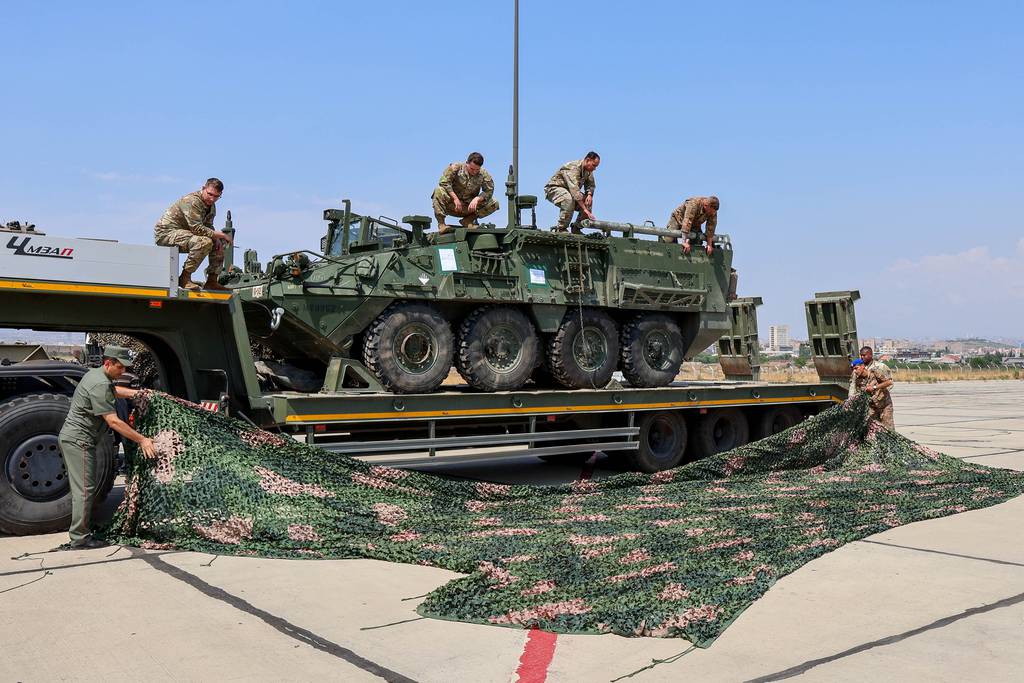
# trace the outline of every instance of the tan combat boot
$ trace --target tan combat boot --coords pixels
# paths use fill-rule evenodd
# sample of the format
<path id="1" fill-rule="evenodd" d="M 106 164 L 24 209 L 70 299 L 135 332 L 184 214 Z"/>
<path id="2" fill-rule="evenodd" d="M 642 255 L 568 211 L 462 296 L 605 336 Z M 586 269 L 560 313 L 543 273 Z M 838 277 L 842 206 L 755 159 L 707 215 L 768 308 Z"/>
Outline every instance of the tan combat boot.
<path id="1" fill-rule="evenodd" d="M 191 280 L 191 274 L 189 271 L 183 270 L 178 281 L 178 286 L 189 291 L 196 291 L 200 289 L 199 284 Z"/>
<path id="2" fill-rule="evenodd" d="M 209 275 L 204 285 L 203 284 L 203 289 L 207 290 L 218 291 L 228 291 L 228 288 L 220 284 L 217 279 L 217 276 L 213 275 Z"/>

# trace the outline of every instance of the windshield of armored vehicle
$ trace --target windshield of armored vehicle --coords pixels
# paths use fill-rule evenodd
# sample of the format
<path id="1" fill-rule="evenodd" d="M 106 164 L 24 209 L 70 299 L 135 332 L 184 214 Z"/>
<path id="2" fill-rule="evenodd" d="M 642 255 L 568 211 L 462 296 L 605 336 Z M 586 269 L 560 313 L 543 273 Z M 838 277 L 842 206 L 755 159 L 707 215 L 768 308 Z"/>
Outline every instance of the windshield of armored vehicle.
<path id="1" fill-rule="evenodd" d="M 344 229 L 340 225 L 333 233 L 332 240 L 328 250 L 327 255 L 332 256 L 338 256 L 342 255 L 342 248 Z M 357 217 L 348 224 L 349 240 L 350 244 L 358 241 L 360 229 L 360 219 Z"/>
<path id="2" fill-rule="evenodd" d="M 382 247 L 387 248 L 393 247 L 394 240 L 405 237 L 405 232 L 396 226 L 391 226 L 373 221 L 370 226 L 370 233 L 368 236 L 368 242 L 376 242 L 380 243 Z"/>

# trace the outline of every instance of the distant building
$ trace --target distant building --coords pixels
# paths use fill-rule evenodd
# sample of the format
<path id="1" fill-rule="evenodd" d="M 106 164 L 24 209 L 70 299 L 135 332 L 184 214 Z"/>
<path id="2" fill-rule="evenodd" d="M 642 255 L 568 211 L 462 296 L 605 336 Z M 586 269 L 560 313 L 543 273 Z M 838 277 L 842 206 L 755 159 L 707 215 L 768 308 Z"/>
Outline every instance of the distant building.
<path id="1" fill-rule="evenodd" d="M 789 352 L 793 349 L 790 339 L 790 329 L 789 325 L 772 325 L 769 329 L 769 350 L 774 353 Z"/>

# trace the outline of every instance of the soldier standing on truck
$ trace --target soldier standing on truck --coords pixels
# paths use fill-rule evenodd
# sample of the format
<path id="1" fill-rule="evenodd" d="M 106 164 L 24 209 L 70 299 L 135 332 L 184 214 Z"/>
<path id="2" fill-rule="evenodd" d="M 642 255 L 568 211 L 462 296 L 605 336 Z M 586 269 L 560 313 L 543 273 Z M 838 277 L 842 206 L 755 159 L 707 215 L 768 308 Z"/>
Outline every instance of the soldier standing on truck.
<path id="1" fill-rule="evenodd" d="M 446 216 L 460 217 L 461 226 L 469 228 L 477 228 L 477 219 L 490 215 L 499 209 L 499 202 L 493 198 L 494 183 L 490 174 L 482 168 L 484 161 L 483 156 L 478 152 L 471 152 L 465 163 L 453 162 L 445 168 L 432 195 L 434 213 L 437 220 L 439 234 L 445 234 L 455 228 L 445 223 Z"/>
<path id="2" fill-rule="evenodd" d="M 719 199 L 715 196 L 688 198 L 671 213 L 667 226 L 668 230 L 678 230 L 684 233 L 682 252 L 689 254 L 691 250 L 689 233 L 697 233 L 698 238 L 706 241 L 706 250 L 709 256 L 713 251 L 713 241 L 717 224 L 717 213 L 720 206 Z M 662 236 L 660 240 L 666 242 L 676 242 L 677 238 Z M 702 235 L 700 228 L 703 223 L 705 230 Z"/>
<path id="3" fill-rule="evenodd" d="M 849 397 L 852 398 L 863 391 L 871 394 L 870 403 L 872 417 L 880 422 L 888 429 L 895 430 L 893 408 L 893 404 L 889 390 L 894 383 L 891 377 L 891 371 L 885 364 L 873 359 L 873 351 L 871 347 L 865 346 L 860 349 L 860 357 L 861 363 L 854 365 L 851 378 Z"/>
<path id="4" fill-rule="evenodd" d="M 195 272 L 205 257 L 209 256 L 209 263 L 206 272 L 207 278 L 203 288 L 212 290 L 227 291 L 226 287 L 219 284 L 218 279 L 224 259 L 223 245 L 232 241 L 229 235 L 213 228 L 213 220 L 216 214 L 215 204 L 223 192 L 223 182 L 216 178 L 209 178 L 201 190 L 184 195 L 167 209 L 155 226 L 154 235 L 157 246 L 177 246 L 180 253 L 188 253 L 179 280 L 179 286 L 188 290 L 199 290 L 201 285 L 191 280 L 191 274 Z"/>
<path id="5" fill-rule="evenodd" d="M 594 172 L 600 164 L 600 157 L 595 151 L 589 151 L 583 159 L 568 162 L 561 166 L 544 187 L 546 199 L 559 207 L 560 213 L 554 231 L 564 232 L 570 228 L 574 214 L 577 210 L 589 220 L 596 220 L 592 210 L 595 187 Z M 581 229 L 574 227 L 572 232 L 581 233 Z"/>
<path id="6" fill-rule="evenodd" d="M 100 438 L 105 438 L 108 427 L 124 437 L 138 443 L 146 457 L 153 458 L 155 454 L 153 442 L 116 416 L 114 398 L 132 399 L 139 391 L 112 384 L 132 365 L 130 350 L 117 346 L 106 346 L 103 351 L 103 365 L 88 371 L 80 380 L 72 398 L 69 413 L 59 434 L 59 442 L 70 484 L 72 500 L 72 519 L 69 531 L 72 549 L 89 549 L 107 545 L 91 536 L 92 513 L 96 500 L 99 484 L 96 480 L 97 468 L 97 445 Z"/>

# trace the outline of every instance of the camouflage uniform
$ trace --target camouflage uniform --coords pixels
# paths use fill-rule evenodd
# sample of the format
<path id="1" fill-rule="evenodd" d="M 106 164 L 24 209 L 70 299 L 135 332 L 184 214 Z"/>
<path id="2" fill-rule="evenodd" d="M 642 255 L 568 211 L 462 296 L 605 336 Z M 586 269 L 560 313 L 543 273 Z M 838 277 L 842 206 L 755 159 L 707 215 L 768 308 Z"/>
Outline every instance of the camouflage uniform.
<path id="1" fill-rule="evenodd" d="M 851 398 L 862 392 L 869 383 L 880 384 L 891 379 L 891 371 L 885 364 L 873 359 L 869 365 L 862 366 L 865 370 L 862 375 L 855 370 L 852 374 L 849 394 Z M 888 429 L 895 430 L 893 410 L 893 404 L 889 389 L 879 389 L 871 394 L 870 405 L 873 417 L 879 421 Z"/>
<path id="2" fill-rule="evenodd" d="M 703 203 L 704 197 L 694 197 L 687 199 L 671 213 L 667 226 L 668 230 L 677 230 L 689 233 L 698 233 L 698 240 L 703 239 L 711 243 L 714 237 L 717 224 L 717 213 L 710 215 L 705 213 Z M 676 238 L 663 236 L 659 239 L 664 242 L 678 242 Z M 706 234 L 701 238 L 700 226 L 706 223 Z"/>
<path id="3" fill-rule="evenodd" d="M 201 197 L 201 190 L 183 196 L 169 207 L 155 226 L 154 235 L 156 244 L 160 246 L 177 246 L 180 253 L 189 253 L 182 270 L 192 273 L 196 271 L 203 259 L 209 256 L 209 263 L 206 273 L 208 277 L 216 278 L 221 270 L 224 258 L 223 249 L 215 249 L 213 222 L 216 212 L 215 205 L 206 206 Z"/>
<path id="4" fill-rule="evenodd" d="M 573 160 L 561 166 L 544 187 L 546 199 L 560 208 L 559 220 L 554 230 L 563 231 L 568 230 L 578 203 L 582 202 L 587 194 L 593 195 L 596 187 L 593 172 L 585 170 L 583 166 L 583 160 Z"/>
<path id="5" fill-rule="evenodd" d="M 474 214 L 477 219 L 490 215 L 499 209 L 499 202 L 493 198 L 494 184 L 492 177 L 483 167 L 477 175 L 470 175 L 466 168 L 466 163 L 454 162 L 446 167 L 441 176 L 439 182 L 432 195 L 433 210 L 439 226 L 444 225 L 445 216 L 467 217 L 466 208 L 473 199 L 480 195 L 480 200 Z M 450 193 L 455 194 L 464 205 L 464 211 L 458 212 Z"/>

